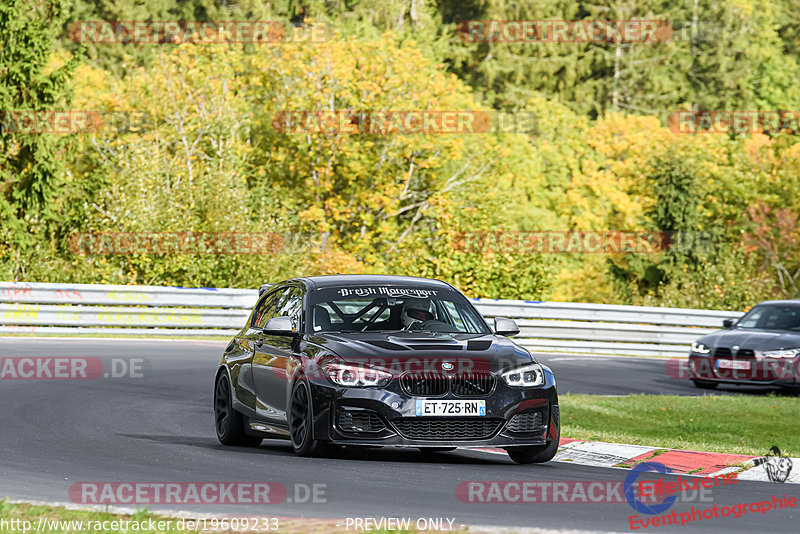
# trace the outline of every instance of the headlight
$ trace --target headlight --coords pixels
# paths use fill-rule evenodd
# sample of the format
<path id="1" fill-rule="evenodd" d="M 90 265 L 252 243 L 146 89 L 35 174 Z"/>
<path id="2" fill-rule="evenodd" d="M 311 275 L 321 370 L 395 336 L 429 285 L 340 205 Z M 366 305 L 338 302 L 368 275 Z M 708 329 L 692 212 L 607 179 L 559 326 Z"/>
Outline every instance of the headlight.
<path id="1" fill-rule="evenodd" d="M 710 348 L 707 347 L 701 343 L 698 343 L 694 342 L 691 346 L 691 352 L 699 354 L 707 354 L 710 352 Z"/>
<path id="2" fill-rule="evenodd" d="M 544 385 L 544 376 L 542 368 L 539 364 L 531 364 L 508 371 L 504 372 L 501 376 L 509 386 L 522 387 L 532 387 Z"/>
<path id="3" fill-rule="evenodd" d="M 365 387 L 384 386 L 390 381 L 392 377 L 391 373 L 374 368 L 335 363 L 327 363 L 323 368 L 326 374 L 331 381 L 338 385 L 346 387 Z"/>
<path id="4" fill-rule="evenodd" d="M 795 357 L 799 352 L 800 354 L 800 349 L 784 349 L 782 350 L 765 351 L 761 354 L 767 358 L 781 359 L 782 358 L 791 358 Z"/>

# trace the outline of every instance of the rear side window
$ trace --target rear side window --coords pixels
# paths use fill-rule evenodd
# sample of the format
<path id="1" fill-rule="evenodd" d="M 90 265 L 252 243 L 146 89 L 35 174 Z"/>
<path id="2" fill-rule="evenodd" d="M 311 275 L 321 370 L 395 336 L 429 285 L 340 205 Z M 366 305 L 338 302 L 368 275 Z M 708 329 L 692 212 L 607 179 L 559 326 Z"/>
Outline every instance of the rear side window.
<path id="1" fill-rule="evenodd" d="M 290 287 L 282 291 L 275 304 L 273 317 L 278 317 L 282 316 L 289 317 L 292 321 L 293 330 L 296 332 L 300 331 L 302 315 L 302 299 L 303 295 L 301 289 L 297 287 Z"/>
<path id="2" fill-rule="evenodd" d="M 281 288 L 265 295 L 257 305 L 255 314 L 253 316 L 253 321 L 251 326 L 262 328 L 267 321 L 274 316 L 276 304 L 278 300 L 284 292 Z"/>

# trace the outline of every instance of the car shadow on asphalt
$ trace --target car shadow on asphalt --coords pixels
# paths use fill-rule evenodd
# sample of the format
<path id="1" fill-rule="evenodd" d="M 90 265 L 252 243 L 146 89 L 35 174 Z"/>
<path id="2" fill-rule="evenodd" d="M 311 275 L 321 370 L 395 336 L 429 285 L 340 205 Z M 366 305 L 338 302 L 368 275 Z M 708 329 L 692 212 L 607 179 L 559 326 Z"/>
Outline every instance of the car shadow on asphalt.
<path id="1" fill-rule="evenodd" d="M 469 449 L 444 452 L 427 452 L 399 447 L 344 447 L 326 458 L 334 460 L 402 463 L 441 464 L 516 465 L 506 456 L 501 454 L 487 455 L 491 453 L 479 452 L 483 457 L 474 455 Z M 295 456 L 288 442 L 284 441 L 265 439 L 259 447 L 248 447 L 226 446 L 219 443 L 217 439 L 191 436 L 139 434 L 125 434 L 121 433 L 117 436 L 164 444 L 189 446 L 240 454 L 258 455 L 263 454 L 291 457 Z"/>
<path id="2" fill-rule="evenodd" d="M 344 447 L 334 458 L 347 461 L 354 461 L 431 464 L 467 464 L 496 465 L 511 462 L 507 456 L 498 454 L 496 460 L 492 457 L 477 457 L 464 454 L 466 450 L 459 450 L 443 452 L 429 452 L 399 447 L 366 448 L 362 447 Z"/>
<path id="3" fill-rule="evenodd" d="M 222 450 L 240 453 L 253 454 L 259 454 L 262 447 L 229 446 L 223 445 L 215 438 L 207 438 L 191 436 L 167 435 L 137 434 L 132 434 L 118 433 L 117 436 L 141 440 L 153 443 L 161 443 L 165 444 L 190 446 L 215 450 Z M 282 447 L 288 456 L 293 454 L 290 446 Z"/>

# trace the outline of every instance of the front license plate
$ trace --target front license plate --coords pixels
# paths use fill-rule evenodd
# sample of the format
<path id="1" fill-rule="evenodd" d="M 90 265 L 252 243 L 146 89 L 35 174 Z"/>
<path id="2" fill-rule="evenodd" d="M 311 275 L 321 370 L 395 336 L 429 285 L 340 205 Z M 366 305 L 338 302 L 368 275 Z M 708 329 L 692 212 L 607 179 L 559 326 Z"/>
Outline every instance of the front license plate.
<path id="1" fill-rule="evenodd" d="M 748 361 L 744 361 L 728 360 L 723 359 L 721 360 L 716 360 L 717 368 L 722 369 L 745 370 L 750 370 L 752 364 Z"/>
<path id="2" fill-rule="evenodd" d="M 416 400 L 416 416 L 486 416 L 486 400 Z"/>

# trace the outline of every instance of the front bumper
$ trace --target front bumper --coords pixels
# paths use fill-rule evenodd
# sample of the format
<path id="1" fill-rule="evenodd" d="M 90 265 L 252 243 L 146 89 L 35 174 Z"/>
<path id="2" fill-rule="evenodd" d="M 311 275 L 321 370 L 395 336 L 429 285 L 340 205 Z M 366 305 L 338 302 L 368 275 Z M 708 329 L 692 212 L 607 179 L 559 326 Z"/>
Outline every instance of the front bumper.
<path id="1" fill-rule="evenodd" d="M 543 386 L 531 388 L 510 387 L 498 376 L 492 391 L 485 396 L 475 397 L 456 396 L 451 393 L 435 397 L 415 396 L 407 394 L 396 379 L 383 388 L 347 388 L 337 386 L 324 379 L 310 380 L 316 439 L 346 445 L 418 447 L 501 447 L 547 445 L 559 437 L 560 419 L 555 381 L 549 370 L 544 373 L 546 382 Z M 486 401 L 486 416 L 448 417 L 416 416 L 416 400 L 426 398 L 442 400 L 482 399 Z M 351 414 L 368 414 L 374 424 L 369 431 L 357 431 L 342 426 L 342 411 Z M 520 415 L 513 424 L 509 424 L 516 415 Z M 476 433 L 470 431 L 480 427 Z"/>
<path id="2" fill-rule="evenodd" d="M 695 380 L 701 380 L 718 383 L 758 386 L 769 386 L 786 387 L 800 384 L 800 357 L 788 359 L 775 359 L 759 357 L 747 358 L 718 358 L 714 356 L 689 353 L 689 378 Z M 748 362 L 750 369 L 738 369 L 720 368 L 717 362 L 720 360 L 728 360 L 736 362 Z"/>

